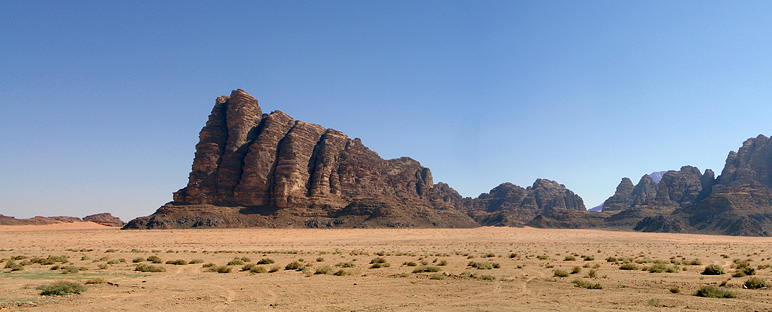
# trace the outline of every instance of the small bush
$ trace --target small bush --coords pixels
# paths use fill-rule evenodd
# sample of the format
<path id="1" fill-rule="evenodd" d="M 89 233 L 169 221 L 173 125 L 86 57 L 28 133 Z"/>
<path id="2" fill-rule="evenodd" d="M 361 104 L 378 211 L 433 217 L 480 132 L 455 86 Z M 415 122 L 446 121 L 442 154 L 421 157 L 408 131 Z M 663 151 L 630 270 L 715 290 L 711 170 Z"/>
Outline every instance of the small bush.
<path id="1" fill-rule="evenodd" d="M 205 262 L 201 259 L 194 259 L 187 263 L 190 264 L 197 264 Z"/>
<path id="2" fill-rule="evenodd" d="M 151 261 L 153 263 L 158 264 L 163 263 L 162 259 L 159 257 L 154 255 L 147 258 L 147 261 Z"/>
<path id="3" fill-rule="evenodd" d="M 553 275 L 555 277 L 565 277 L 569 276 L 569 273 L 565 271 L 561 270 L 554 270 Z"/>
<path id="4" fill-rule="evenodd" d="M 744 287 L 748 289 L 755 289 L 762 288 L 766 286 L 766 281 L 763 279 L 756 277 L 752 277 L 744 282 Z"/>
<path id="5" fill-rule="evenodd" d="M 390 267 L 390 264 L 388 263 L 375 263 L 370 266 L 371 269 L 375 269 L 383 267 Z"/>
<path id="6" fill-rule="evenodd" d="M 447 261 L 445 260 L 441 260 L 440 262 L 439 260 L 438 266 L 445 266 L 447 265 Z"/>
<path id="7" fill-rule="evenodd" d="M 706 266 L 704 270 L 701 274 L 704 275 L 720 275 L 725 274 L 725 270 L 720 265 L 712 264 L 707 266 Z"/>
<path id="8" fill-rule="evenodd" d="M 482 275 L 481 278 L 483 280 L 495 280 L 495 276 L 489 275 Z"/>
<path id="9" fill-rule="evenodd" d="M 233 265 L 244 265 L 245 263 L 242 259 L 238 258 L 235 258 L 231 260 L 226 264 L 230 266 Z"/>
<path id="10" fill-rule="evenodd" d="M 447 278 L 448 277 L 443 274 L 439 273 L 435 273 L 429 276 L 429 278 L 433 280 L 443 280 Z"/>
<path id="11" fill-rule="evenodd" d="M 618 259 L 615 257 L 607 257 L 606 260 L 608 262 L 617 262 Z"/>
<path id="12" fill-rule="evenodd" d="M 677 287 L 673 287 L 669 289 L 670 292 L 676 294 L 680 293 L 680 289 Z"/>
<path id="13" fill-rule="evenodd" d="M 87 289 L 86 287 L 77 283 L 66 281 L 58 281 L 48 285 L 43 285 L 36 288 L 41 291 L 40 295 L 49 296 L 63 296 L 71 294 L 79 294 L 86 291 Z"/>
<path id="14" fill-rule="evenodd" d="M 103 278 L 93 278 L 88 280 L 84 283 L 87 285 L 96 284 L 104 284 L 108 282 Z"/>
<path id="15" fill-rule="evenodd" d="M 213 263 L 205 263 L 207 264 L 203 264 L 202 267 L 205 268 L 209 268 L 214 267 L 217 265 Z"/>
<path id="16" fill-rule="evenodd" d="M 140 263 L 145 261 L 145 259 L 143 258 L 135 258 L 131 261 L 134 263 Z"/>
<path id="17" fill-rule="evenodd" d="M 403 262 L 403 265 L 408 266 L 416 266 L 418 265 L 414 262 L 410 261 L 405 261 L 407 262 Z"/>
<path id="18" fill-rule="evenodd" d="M 570 274 L 577 274 L 581 272 L 581 268 L 577 266 L 574 266 L 571 271 Z"/>
<path id="19" fill-rule="evenodd" d="M 61 267 L 60 269 L 62 274 L 74 274 L 79 272 L 80 270 L 80 269 L 74 266 L 70 265 L 70 266 Z"/>
<path id="20" fill-rule="evenodd" d="M 577 287 L 589 289 L 603 289 L 603 286 L 597 283 L 593 283 L 585 281 L 579 278 L 577 278 L 572 281 L 575 285 Z"/>
<path id="21" fill-rule="evenodd" d="M 332 274 L 334 273 L 334 269 L 331 266 L 325 265 L 315 270 L 314 274 Z"/>
<path id="22" fill-rule="evenodd" d="M 564 261 L 574 261 L 577 259 L 574 256 L 570 255 L 569 256 L 565 256 Z"/>
<path id="23" fill-rule="evenodd" d="M 245 265 L 239 270 L 242 271 L 249 271 L 254 268 L 256 267 L 256 265 L 252 263 L 249 263 Z"/>
<path id="24" fill-rule="evenodd" d="M 140 264 L 135 267 L 134 271 L 145 272 L 165 272 L 166 270 L 165 268 L 158 266 L 149 265 L 145 264 Z"/>
<path id="25" fill-rule="evenodd" d="M 275 261 L 269 258 L 263 258 L 256 263 L 259 264 L 271 264 L 275 263 Z"/>
<path id="26" fill-rule="evenodd" d="M 478 262 L 472 261 L 468 263 L 468 266 L 475 268 L 479 270 L 484 270 L 496 268 L 500 268 L 500 266 L 498 263 L 488 262 Z"/>
<path id="27" fill-rule="evenodd" d="M 181 259 L 176 259 L 178 260 L 172 260 L 164 262 L 167 264 L 178 265 L 186 265 L 189 263 L 185 260 Z"/>
<path id="28" fill-rule="evenodd" d="M 232 271 L 231 267 L 227 266 L 210 266 L 207 271 L 211 272 L 222 273 L 231 273 Z"/>
<path id="29" fill-rule="evenodd" d="M 590 270 L 587 276 L 589 278 L 596 278 L 597 276 L 597 271 L 595 269 L 591 269 L 593 270 Z"/>
<path id="30" fill-rule="evenodd" d="M 344 263 L 340 263 L 336 264 L 337 267 L 346 268 L 356 267 L 354 266 L 356 265 L 352 262 L 342 262 Z"/>
<path id="31" fill-rule="evenodd" d="M 339 270 L 333 273 L 333 275 L 337 276 L 341 276 L 356 275 L 357 273 L 351 271 L 347 271 L 342 269 L 339 269 Z"/>
<path id="32" fill-rule="evenodd" d="M 267 271 L 264 267 L 260 266 L 254 266 L 249 269 L 250 274 L 251 273 L 256 273 L 254 274 L 261 273 L 266 273 Z"/>
<path id="33" fill-rule="evenodd" d="M 620 270 L 638 270 L 638 266 L 636 264 L 632 263 L 625 263 L 620 266 Z"/>
<path id="34" fill-rule="evenodd" d="M 281 266 L 275 265 L 271 267 L 268 272 L 271 273 L 273 273 L 278 271 L 282 268 L 279 267 Z"/>
<path id="35" fill-rule="evenodd" d="M 721 289 L 715 286 L 703 286 L 694 294 L 695 296 L 711 298 L 735 298 L 736 296 L 734 293 Z"/>
<path id="36" fill-rule="evenodd" d="M 415 273 L 432 272 L 439 272 L 443 270 L 438 267 L 434 266 L 429 266 L 423 265 L 418 267 L 417 267 L 411 272 Z"/>
<path id="37" fill-rule="evenodd" d="M 316 257 L 316 262 L 323 262 L 326 260 L 322 257 L 318 257 L 317 259 Z"/>
<path id="38" fill-rule="evenodd" d="M 649 267 L 648 271 L 651 273 L 675 273 L 680 271 L 680 267 L 674 265 L 672 266 L 658 263 L 653 265 Z"/>
<path id="39" fill-rule="evenodd" d="M 286 265 L 284 269 L 287 270 L 296 270 L 301 271 L 304 266 L 299 263 L 300 262 L 295 261 Z"/>

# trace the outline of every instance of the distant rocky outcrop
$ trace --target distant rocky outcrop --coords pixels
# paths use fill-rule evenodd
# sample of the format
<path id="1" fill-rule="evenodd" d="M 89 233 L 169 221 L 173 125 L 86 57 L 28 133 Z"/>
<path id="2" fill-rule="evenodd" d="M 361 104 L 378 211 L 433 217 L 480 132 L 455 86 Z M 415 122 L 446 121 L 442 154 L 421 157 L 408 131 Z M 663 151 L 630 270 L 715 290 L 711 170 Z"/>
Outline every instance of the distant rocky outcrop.
<path id="1" fill-rule="evenodd" d="M 112 216 L 110 213 L 98 213 L 100 214 L 95 214 L 84 217 L 82 220 L 88 222 L 92 222 L 106 226 L 118 227 L 122 227 L 126 225 L 126 222 L 122 221 L 120 218 Z"/>
<path id="2" fill-rule="evenodd" d="M 134 219 L 124 228 L 246 227 L 253 226 L 276 227 L 473 227 L 478 225 L 474 220 L 454 206 L 454 191 L 446 185 L 435 185 L 430 170 L 414 160 L 407 157 L 385 160 L 363 145 L 360 139 L 351 139 L 340 131 L 297 120 L 278 110 L 264 115 L 255 98 L 239 89 L 226 96 L 219 97 L 205 126 L 200 133 L 188 185 L 174 194 L 174 201 L 167 204 L 150 216 Z"/>
<path id="3" fill-rule="evenodd" d="M 62 223 L 85 222 L 90 221 L 107 226 L 122 227 L 126 223 L 108 213 L 102 213 L 85 217 L 82 219 L 77 217 L 63 216 L 46 217 L 38 216 L 32 218 L 22 219 L 18 219 L 14 217 L 5 216 L 0 213 L 0 225 L 41 225 Z M 103 222 L 97 222 L 98 220 Z"/>
<path id="4" fill-rule="evenodd" d="M 572 210 L 585 212 L 585 207 L 582 199 L 564 186 L 554 181 L 543 179 L 537 179 L 532 186 L 525 189 L 510 183 L 504 183 L 474 199 L 467 198 L 463 204 L 469 215 L 482 225 L 503 226 L 523 226 L 538 216 L 550 216 Z"/>
<path id="5" fill-rule="evenodd" d="M 678 171 L 666 171 L 658 185 L 643 177 L 631 194 L 633 204 L 606 218 L 606 225 L 611 226 L 628 226 L 635 222 L 634 230 L 652 232 L 669 232 L 767 236 L 772 235 L 772 140 L 760 134 L 758 137 L 746 140 L 737 152 L 730 152 L 721 175 L 717 178 L 712 170 L 708 169 L 701 173 L 696 167 L 684 166 Z M 623 208 L 629 200 L 623 192 L 618 192 L 606 202 L 622 202 Z"/>

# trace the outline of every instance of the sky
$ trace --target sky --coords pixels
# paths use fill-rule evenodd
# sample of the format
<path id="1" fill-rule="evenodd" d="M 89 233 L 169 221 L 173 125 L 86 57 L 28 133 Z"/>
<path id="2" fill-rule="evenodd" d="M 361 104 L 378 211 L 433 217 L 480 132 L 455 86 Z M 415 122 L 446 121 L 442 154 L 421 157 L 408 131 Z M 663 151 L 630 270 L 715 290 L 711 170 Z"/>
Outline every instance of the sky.
<path id="1" fill-rule="evenodd" d="M 152 213 L 187 184 L 199 132 L 218 97 L 240 88 L 255 96 L 264 112 L 280 110 L 295 118 L 342 131 L 387 159 L 409 156 L 432 170 L 434 181 L 448 183 L 463 196 L 475 197 L 506 181 L 526 188 L 538 178 L 554 179 L 582 197 L 588 209 L 604 202 L 624 176 L 636 182 L 643 174 L 691 165 L 720 173 L 729 150 L 737 150 L 746 138 L 772 134 L 772 35 L 772 1 L 190 1 L 0 1 L 0 214 L 18 217 L 66 215 L 80 216 L 109 211 L 125 221 Z"/>

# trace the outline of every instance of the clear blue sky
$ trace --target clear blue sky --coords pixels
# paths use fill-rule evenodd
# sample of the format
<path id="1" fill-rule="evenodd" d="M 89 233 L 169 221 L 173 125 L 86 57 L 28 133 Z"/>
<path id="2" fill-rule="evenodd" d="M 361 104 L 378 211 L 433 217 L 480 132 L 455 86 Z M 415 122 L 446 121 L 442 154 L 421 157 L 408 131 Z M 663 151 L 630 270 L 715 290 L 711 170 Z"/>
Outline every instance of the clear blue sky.
<path id="1" fill-rule="evenodd" d="M 431 169 L 436 182 L 447 182 L 465 196 L 476 196 L 506 181 L 527 187 L 537 178 L 555 179 L 583 197 L 588 208 L 602 203 L 625 175 L 636 181 L 642 174 L 690 165 L 721 171 L 727 153 L 758 134 L 772 135 L 772 2 L 766 1 L 467 1 L 278 1 L 274 2 L 190 1 L 1 1 L 0 14 L 0 213 L 18 217 L 61 215 L 81 216 L 108 211 L 126 220 L 151 213 L 172 198 L 171 193 L 186 185 L 200 131 L 217 97 L 239 87 L 257 97 L 264 111 L 282 110 L 295 118 L 340 130 L 387 158 L 410 156 Z"/>

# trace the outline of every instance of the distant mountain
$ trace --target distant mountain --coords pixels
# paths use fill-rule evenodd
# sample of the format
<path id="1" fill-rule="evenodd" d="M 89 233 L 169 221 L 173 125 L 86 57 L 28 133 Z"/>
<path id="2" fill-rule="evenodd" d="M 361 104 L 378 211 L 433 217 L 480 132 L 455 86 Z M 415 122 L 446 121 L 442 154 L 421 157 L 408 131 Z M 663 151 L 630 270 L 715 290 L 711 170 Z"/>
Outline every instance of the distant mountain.
<path id="1" fill-rule="evenodd" d="M 655 184 L 659 184 L 659 183 L 664 175 L 667 171 L 660 171 L 658 172 L 653 172 L 649 174 L 648 174 L 652 179 L 655 183 Z"/>
<path id="2" fill-rule="evenodd" d="M 85 222 L 94 222 L 103 225 L 108 226 L 121 227 L 125 225 L 126 223 L 108 213 L 102 213 L 98 214 L 86 216 L 82 219 L 77 217 L 63 216 L 46 217 L 38 216 L 26 219 L 18 219 L 14 217 L 6 216 L 0 214 L 0 225 L 40 225 L 62 223 Z"/>

